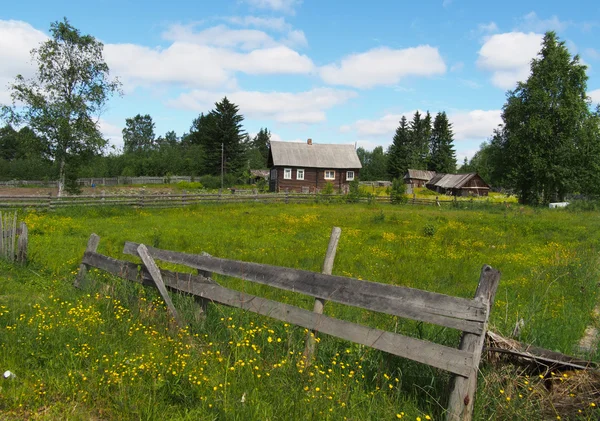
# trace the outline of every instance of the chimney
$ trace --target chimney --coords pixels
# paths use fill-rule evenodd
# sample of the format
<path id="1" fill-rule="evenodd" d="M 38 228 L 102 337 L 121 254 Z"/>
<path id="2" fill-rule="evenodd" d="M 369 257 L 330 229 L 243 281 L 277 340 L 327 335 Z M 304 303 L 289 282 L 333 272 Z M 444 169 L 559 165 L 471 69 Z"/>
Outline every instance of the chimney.
<path id="1" fill-rule="evenodd" d="M 309 145 L 312 145 L 312 140 L 310 137 L 307 141 L 308 146 Z"/>

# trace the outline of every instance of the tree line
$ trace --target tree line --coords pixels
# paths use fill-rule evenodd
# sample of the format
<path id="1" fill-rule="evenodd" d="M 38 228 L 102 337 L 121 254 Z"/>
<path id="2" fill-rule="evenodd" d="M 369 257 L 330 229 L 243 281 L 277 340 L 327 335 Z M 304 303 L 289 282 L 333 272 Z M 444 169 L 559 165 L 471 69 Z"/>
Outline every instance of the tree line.
<path id="1" fill-rule="evenodd" d="M 64 189 L 77 191 L 77 177 L 150 176 L 182 175 L 203 176 L 216 176 L 222 173 L 228 184 L 246 180 L 249 169 L 266 168 L 270 138 L 270 131 L 264 127 L 252 139 L 245 131 L 242 124 L 244 119 L 237 106 L 225 98 L 215 104 L 214 109 L 202 114 L 192 122 L 189 132 L 178 136 L 173 130 L 157 137 L 155 133 L 155 125 L 150 115 L 137 115 L 126 120 L 123 132 L 124 147 L 122 152 L 115 150 L 106 153 L 108 141 L 101 134 L 98 123 L 100 113 L 111 96 L 121 94 L 120 82 L 111 76 L 103 55 L 103 44 L 90 35 L 83 35 L 65 19 L 51 24 L 50 39 L 31 52 L 37 71 L 34 77 L 27 79 L 19 74 L 9 86 L 13 104 L 0 106 L 0 116 L 7 124 L 0 129 L 0 179 L 59 179 L 59 196 Z"/>
<path id="2" fill-rule="evenodd" d="M 445 112 L 438 112 L 433 120 L 428 110 L 424 116 L 417 110 L 410 121 L 403 115 L 389 147 L 385 152 L 382 146 L 375 147 L 372 151 L 368 151 L 361 147 L 356 150 L 363 166 L 360 175 L 361 180 L 367 181 L 378 180 L 390 180 L 403 178 L 408 169 L 427 170 L 443 173 L 456 173 L 456 155 L 453 143 L 454 137 L 452 126 Z"/>

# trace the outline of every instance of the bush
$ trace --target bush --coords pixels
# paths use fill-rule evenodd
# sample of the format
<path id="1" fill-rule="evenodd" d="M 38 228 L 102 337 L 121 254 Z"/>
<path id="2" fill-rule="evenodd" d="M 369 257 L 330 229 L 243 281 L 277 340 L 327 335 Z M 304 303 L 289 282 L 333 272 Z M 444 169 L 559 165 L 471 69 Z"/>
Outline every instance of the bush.
<path id="1" fill-rule="evenodd" d="M 349 183 L 349 191 L 345 200 L 349 203 L 355 203 L 359 202 L 362 195 L 361 190 L 360 192 L 359 184 L 358 180 L 355 180 Z"/>
<path id="2" fill-rule="evenodd" d="M 390 199 L 392 204 L 407 203 L 407 198 L 405 194 L 406 192 L 406 186 L 402 179 L 397 178 L 392 181 L 392 185 L 390 191 Z"/>

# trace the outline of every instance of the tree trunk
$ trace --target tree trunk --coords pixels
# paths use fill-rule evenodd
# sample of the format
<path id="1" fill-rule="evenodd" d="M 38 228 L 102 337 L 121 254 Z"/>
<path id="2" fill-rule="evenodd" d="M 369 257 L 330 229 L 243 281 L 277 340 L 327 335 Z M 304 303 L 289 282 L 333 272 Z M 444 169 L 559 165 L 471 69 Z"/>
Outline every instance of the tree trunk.
<path id="1" fill-rule="evenodd" d="M 62 198 L 65 182 L 65 160 L 66 159 L 62 158 L 60 164 L 59 174 L 58 185 L 58 192 L 57 196 Z"/>

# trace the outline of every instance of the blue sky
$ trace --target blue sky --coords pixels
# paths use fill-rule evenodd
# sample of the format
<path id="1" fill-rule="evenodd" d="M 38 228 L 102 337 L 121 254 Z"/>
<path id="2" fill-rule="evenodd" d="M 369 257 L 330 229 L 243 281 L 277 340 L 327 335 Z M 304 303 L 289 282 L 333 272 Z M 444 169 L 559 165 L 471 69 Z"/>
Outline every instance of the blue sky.
<path id="1" fill-rule="evenodd" d="M 112 98 L 100 121 L 103 132 L 116 147 L 122 146 L 121 131 L 127 118 L 139 114 L 150 114 L 155 121 L 157 136 L 174 129 L 179 136 L 188 131 L 192 121 L 200 112 L 207 112 L 225 95 L 238 105 L 245 118 L 244 127 L 251 135 L 266 126 L 275 140 L 304 141 L 309 137 L 318 143 L 355 143 L 368 149 L 381 145 L 388 148 L 401 115 L 413 116 L 414 111 L 447 112 L 455 130 L 455 146 L 459 160 L 471 156 L 499 123 L 506 92 L 528 76 L 529 62 L 537 54 L 544 31 L 553 30 L 588 67 L 588 93 L 594 103 L 600 103 L 600 3 L 596 1 L 521 1 L 485 2 L 470 0 L 379 1 L 287 0 L 159 1 L 100 0 L 89 2 L 59 1 L 8 2 L 0 8 L 0 104 L 10 101 L 6 85 L 18 74 L 33 75 L 28 51 L 46 39 L 51 22 L 67 17 L 79 31 L 93 35 L 105 44 L 104 56 L 112 71 L 123 83 L 124 96 Z"/>

